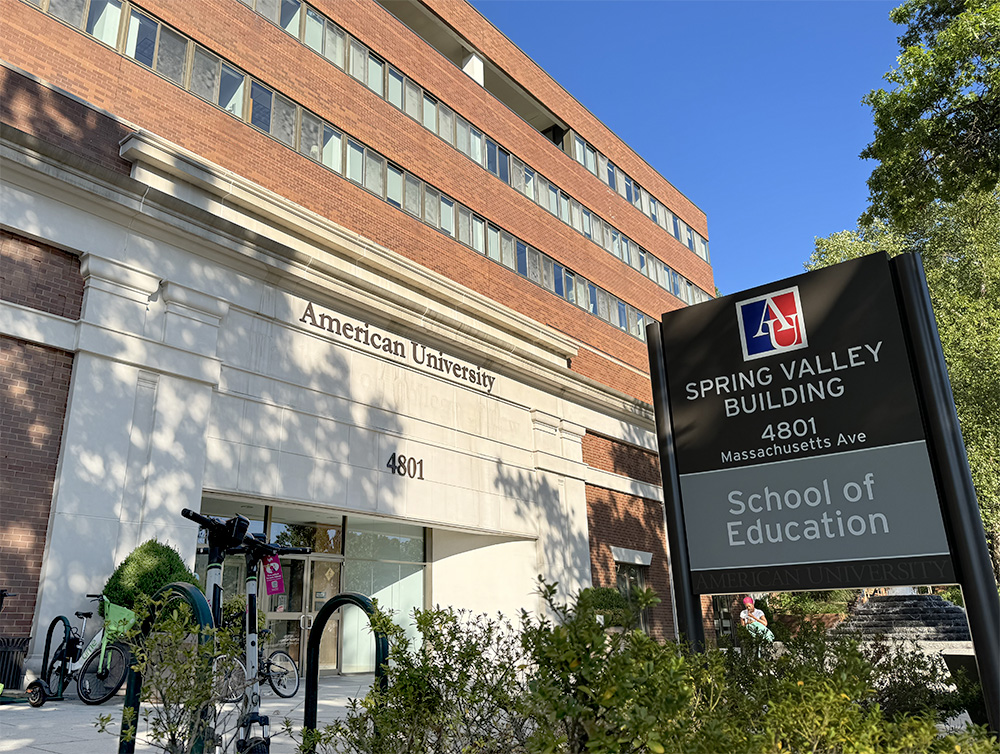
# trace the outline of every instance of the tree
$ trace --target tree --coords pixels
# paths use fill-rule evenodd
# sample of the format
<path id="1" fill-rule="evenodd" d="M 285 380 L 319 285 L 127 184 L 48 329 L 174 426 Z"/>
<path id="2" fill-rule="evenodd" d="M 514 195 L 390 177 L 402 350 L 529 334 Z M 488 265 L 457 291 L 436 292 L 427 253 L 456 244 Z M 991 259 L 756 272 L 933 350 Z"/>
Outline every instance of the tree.
<path id="1" fill-rule="evenodd" d="M 896 86 L 890 91 L 879 89 L 871 92 L 862 100 L 873 109 L 876 137 L 860 156 L 880 162 L 868 180 L 871 206 L 861 220 L 865 225 L 882 218 L 903 231 L 921 223 L 921 213 L 935 201 L 955 202 L 964 192 L 990 192 L 1000 180 L 1000 1 L 994 0 L 908 0 L 889 15 L 893 21 L 907 27 L 899 39 L 902 52 L 895 67 L 884 78 Z"/>
<path id="2" fill-rule="evenodd" d="M 855 231 L 844 231 L 816 241 L 816 249 L 805 267 L 812 270 L 882 250 L 892 256 L 911 250 L 921 253 L 981 512 L 987 534 L 995 575 L 1000 583 L 1000 190 L 965 194 L 954 202 L 937 202 L 921 214 L 922 223 L 905 234 L 880 219 Z"/>

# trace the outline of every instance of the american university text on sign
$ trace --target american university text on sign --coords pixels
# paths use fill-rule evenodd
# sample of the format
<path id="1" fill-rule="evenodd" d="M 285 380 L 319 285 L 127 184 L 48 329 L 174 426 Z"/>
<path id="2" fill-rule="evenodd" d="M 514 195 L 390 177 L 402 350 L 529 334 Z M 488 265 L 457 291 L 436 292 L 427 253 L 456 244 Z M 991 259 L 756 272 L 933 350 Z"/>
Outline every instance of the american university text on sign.
<path id="1" fill-rule="evenodd" d="M 789 572 L 820 564 L 931 563 L 941 582 L 954 576 L 887 258 L 872 256 L 663 315 L 663 350 L 674 434 L 679 483 L 693 583 L 697 592 L 709 592 L 729 574 L 750 572 L 758 589 L 781 589 Z M 831 569 L 831 580 L 808 588 L 866 585 L 851 575 L 865 569 Z M 904 578 L 907 568 L 894 568 Z"/>

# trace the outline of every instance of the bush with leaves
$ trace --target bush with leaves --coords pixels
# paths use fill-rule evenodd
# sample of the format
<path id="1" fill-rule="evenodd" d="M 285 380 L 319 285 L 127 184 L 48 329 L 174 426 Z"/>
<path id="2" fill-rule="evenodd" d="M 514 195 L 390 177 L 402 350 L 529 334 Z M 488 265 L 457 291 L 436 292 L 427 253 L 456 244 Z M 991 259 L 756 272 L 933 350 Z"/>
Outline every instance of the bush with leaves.
<path id="1" fill-rule="evenodd" d="M 133 655 L 133 667 L 142 677 L 140 701 L 142 705 L 137 717 L 130 708 L 123 711 L 122 723 L 126 740 L 141 740 L 150 747 L 171 754 L 193 754 L 199 751 L 229 751 L 234 741 L 240 712 L 239 705 L 227 704 L 233 691 L 221 682 L 234 667 L 242 649 L 230 632 L 199 628 L 188 605 L 172 594 L 144 602 L 139 608 L 138 621 L 125 639 Z M 111 715 L 99 718 L 99 728 L 113 734 Z"/>
<path id="2" fill-rule="evenodd" d="M 502 621 L 445 610 L 416 611 L 416 620 L 422 643 L 414 648 L 388 615 L 377 616 L 376 624 L 392 638 L 387 687 L 351 703 L 347 718 L 319 732 L 306 732 L 305 742 L 324 754 L 397 754 L 422 752 L 497 754 L 752 754 L 983 754 L 1000 752 L 997 741 L 978 728 L 942 736 L 935 723 L 952 710 L 959 694 L 942 685 L 933 695 L 917 696 L 913 683 L 936 684 L 938 668 L 922 665 L 906 654 L 886 653 L 876 656 L 852 639 L 830 640 L 820 627 L 807 625 L 780 650 L 749 633 L 740 637 L 741 648 L 694 653 L 676 644 L 661 645 L 637 630 L 609 634 L 598 621 L 594 590 L 584 590 L 572 604 L 558 603 L 554 586 L 542 583 L 539 590 L 550 611 L 547 616 L 524 616 L 516 632 Z M 638 611 L 653 603 L 655 595 L 638 591 L 632 601 Z M 629 613 L 628 625 L 634 627 L 638 613 Z"/>
<path id="3" fill-rule="evenodd" d="M 184 582 L 198 585 L 198 578 L 185 564 L 176 549 L 153 538 L 141 544 L 122 561 L 105 583 L 103 594 L 113 603 L 134 610 L 146 599 L 150 598 L 166 585 L 175 582 Z M 103 602 L 100 612 L 103 616 Z"/>

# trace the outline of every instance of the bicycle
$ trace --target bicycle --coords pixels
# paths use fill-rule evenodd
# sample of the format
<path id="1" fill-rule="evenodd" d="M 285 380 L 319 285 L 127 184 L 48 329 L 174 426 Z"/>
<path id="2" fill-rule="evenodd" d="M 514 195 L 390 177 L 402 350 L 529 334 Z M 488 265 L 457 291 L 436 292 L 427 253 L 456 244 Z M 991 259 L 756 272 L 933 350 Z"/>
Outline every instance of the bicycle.
<path id="1" fill-rule="evenodd" d="M 274 650 L 268 657 L 264 658 L 262 641 L 272 632 L 268 629 L 262 629 L 259 634 L 260 645 L 258 651 L 258 671 L 257 678 L 259 683 L 267 682 L 275 694 L 283 698 L 292 698 L 297 692 L 300 685 L 300 678 L 297 666 L 292 657 L 285 650 Z M 236 659 L 231 669 L 222 676 L 221 683 L 223 698 L 225 702 L 236 702 L 242 699 L 247 685 L 246 668 L 240 660 Z"/>
<path id="2" fill-rule="evenodd" d="M 50 658 L 47 653 L 48 641 L 41 677 L 30 684 L 26 690 L 29 703 L 32 707 L 40 707 L 49 699 L 61 699 L 70 681 L 76 680 L 78 697 L 86 704 L 95 705 L 103 703 L 115 695 L 124 683 L 130 665 L 128 649 L 118 641 L 135 624 L 135 614 L 127 608 L 113 604 L 102 594 L 85 595 L 92 601 L 104 600 L 105 625 L 94 636 L 85 649 L 81 650 L 88 620 L 93 617 L 93 612 L 76 611 L 75 616 L 82 621 L 80 629 L 68 628 L 67 635 Z M 68 621 L 60 617 L 56 621 L 63 620 L 68 627 Z"/>
<path id="3" fill-rule="evenodd" d="M 266 677 L 276 693 L 283 695 L 276 686 L 280 686 L 285 693 L 290 684 L 291 672 L 294 671 L 295 686 L 289 697 L 298 689 L 298 671 L 290 656 L 279 649 L 264 661 L 269 671 L 266 676 L 262 676 L 260 670 L 261 655 L 257 627 L 257 592 L 259 567 L 265 557 L 289 554 L 308 554 L 312 549 L 305 547 L 285 547 L 263 541 L 262 535 L 248 535 L 248 521 L 240 515 L 224 522 L 184 508 L 181 515 L 197 523 L 208 531 L 210 545 L 209 566 L 206 582 L 206 591 L 210 592 L 211 608 L 215 625 L 219 627 L 221 620 L 221 568 L 225 554 L 242 554 L 245 559 L 245 586 L 246 604 L 244 618 L 244 664 L 237 659 L 233 666 L 242 668 L 244 677 L 241 685 L 231 678 L 229 682 L 224 678 L 220 681 L 223 691 L 239 689 L 244 700 L 235 741 L 236 751 L 242 754 L 267 754 L 270 749 L 270 729 L 268 716 L 260 714 L 260 681 Z M 260 735 L 254 735 L 254 725 L 259 727 Z"/>

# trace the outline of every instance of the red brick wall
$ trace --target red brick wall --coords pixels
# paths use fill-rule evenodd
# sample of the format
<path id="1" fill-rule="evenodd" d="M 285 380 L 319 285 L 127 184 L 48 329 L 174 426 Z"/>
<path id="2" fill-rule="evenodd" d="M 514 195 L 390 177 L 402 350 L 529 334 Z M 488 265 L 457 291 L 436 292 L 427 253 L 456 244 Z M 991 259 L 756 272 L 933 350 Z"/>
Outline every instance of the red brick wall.
<path id="1" fill-rule="evenodd" d="M 0 300 L 6 301 L 75 320 L 80 317 L 84 285 L 78 257 L 46 245 L 0 230 Z"/>
<path id="2" fill-rule="evenodd" d="M 73 363 L 73 354 L 0 335 L 0 493 L 3 505 L 0 520 L 0 586 L 18 594 L 6 601 L 0 619 L 0 635 L 29 636 L 40 574 L 41 558 L 47 534 L 49 515 Z M 80 316 L 84 286 L 78 258 L 63 251 L 0 230 L 0 299 L 74 320 Z"/>
<path id="3" fill-rule="evenodd" d="M 662 601 L 650 611 L 650 635 L 661 641 L 675 639 L 675 633 L 671 604 L 670 580 L 667 557 L 662 505 L 657 501 L 624 494 L 587 484 L 586 490 L 593 585 L 615 587 L 616 583 L 614 559 L 610 547 L 615 546 L 652 553 L 652 559 L 648 571 L 647 586 L 656 592 Z"/>
<path id="4" fill-rule="evenodd" d="M 0 436 L 0 487 L 3 497 L 3 514 L 0 518 L 0 586 L 18 594 L 6 601 L 0 619 L 0 633 L 7 636 L 30 636 L 48 522 L 73 360 L 72 354 L 0 335 Z"/>
<path id="5" fill-rule="evenodd" d="M 583 461 L 590 467 L 618 474 L 659 486 L 662 482 L 659 470 L 657 454 L 633 445 L 590 432 L 583 437 L 582 446 Z"/>
<path id="6" fill-rule="evenodd" d="M 26 5 L 8 0 L 3 6 L 9 31 L 3 42 L 5 59 L 142 128 L 147 129 L 528 316 L 593 346 L 572 361 L 574 371 L 649 402 L 649 380 L 599 355 L 604 352 L 644 374 L 649 370 L 645 345 L 414 219 L 128 59 Z M 647 278 L 604 252 L 513 189 L 500 182 L 385 101 L 243 5 L 226 0 L 208 0 L 195 4 L 151 0 L 143 5 L 169 23 L 358 138 L 470 208 L 647 313 L 658 315 L 681 304 Z M 388 60 L 608 221 L 703 287 L 712 291 L 710 268 L 518 118 L 371 0 L 338 0 L 317 6 Z M 0 70 L 0 86 L 20 93 L 5 107 L 4 119 L 30 134 L 79 146 L 85 156 L 122 169 L 116 145 L 126 131 L 121 124 L 89 113 L 74 130 L 76 106 L 45 90 L 33 105 L 29 94 L 36 88 L 12 72 Z M 618 162 L 657 193 L 656 180 L 634 155 L 634 165 Z M 553 90 L 546 97 L 561 98 L 562 106 L 581 108 L 564 92 Z M 704 229 L 695 212 L 678 210 L 693 226 Z M 587 135 L 615 159 L 615 150 Z M 59 129 L 67 124 L 69 139 Z"/>

